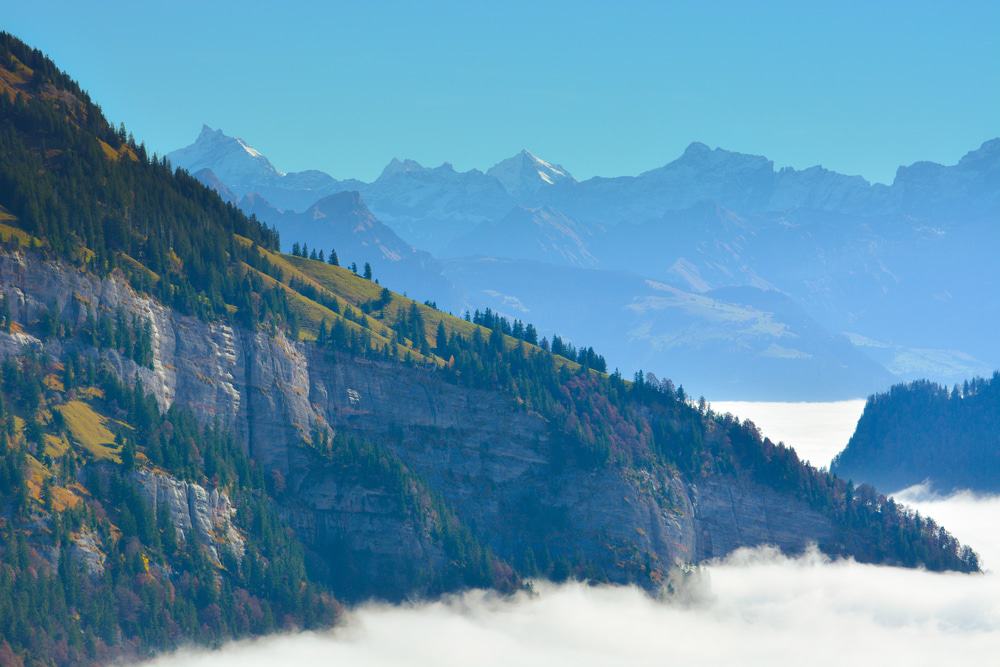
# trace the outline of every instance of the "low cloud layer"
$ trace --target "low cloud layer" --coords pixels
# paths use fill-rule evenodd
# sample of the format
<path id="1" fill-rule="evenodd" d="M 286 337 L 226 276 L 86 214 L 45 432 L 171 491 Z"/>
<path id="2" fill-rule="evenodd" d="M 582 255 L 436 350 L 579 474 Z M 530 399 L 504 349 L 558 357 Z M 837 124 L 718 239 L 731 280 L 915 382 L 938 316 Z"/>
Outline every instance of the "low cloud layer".
<path id="1" fill-rule="evenodd" d="M 763 434 L 776 442 L 783 442 L 794 447 L 801 458 L 810 462 L 817 467 L 828 467 L 833 457 L 845 447 L 852 436 L 865 405 L 864 399 L 820 403 L 798 402 L 761 402 L 729 401 L 713 402 L 712 407 L 716 412 L 723 413 L 729 412 L 743 419 L 750 419 L 760 428 Z"/>
<path id="2" fill-rule="evenodd" d="M 944 496 L 931 492 L 926 485 L 917 485 L 894 494 L 895 499 L 926 516 L 931 517 L 961 541 L 975 548 L 980 557 L 981 566 L 1000 577 L 1000 496 L 981 495 L 966 491 Z"/>
<path id="3" fill-rule="evenodd" d="M 743 550 L 690 576 L 674 599 L 656 600 L 631 587 L 540 584 L 534 594 L 503 598 L 479 591 L 430 604 L 399 606 L 365 606 L 353 612 L 342 626 L 328 633 L 305 633 L 236 644 L 216 652 L 182 652 L 154 661 L 156 667 L 254 667 L 286 664 L 295 667 L 346 665 L 362 667 L 398 666 L 605 666 L 609 665 L 758 666 L 810 665 L 819 667 L 855 664 L 923 666 L 995 664 L 1000 646 L 1000 578 L 996 574 L 974 575 L 944 574 L 830 561 L 816 552 L 789 559 L 769 549 Z M 918 501 L 923 512 L 957 527 L 955 532 L 981 550 L 987 563 L 997 554 L 994 521 L 1000 498 L 934 497 L 919 488 L 898 495 Z"/>

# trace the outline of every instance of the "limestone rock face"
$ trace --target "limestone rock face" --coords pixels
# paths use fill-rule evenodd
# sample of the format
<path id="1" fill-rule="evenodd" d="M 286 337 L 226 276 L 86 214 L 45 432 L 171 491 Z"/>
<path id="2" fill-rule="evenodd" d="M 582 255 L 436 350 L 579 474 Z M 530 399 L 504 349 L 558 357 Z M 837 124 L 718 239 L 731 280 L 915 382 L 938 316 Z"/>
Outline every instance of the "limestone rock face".
<path id="1" fill-rule="evenodd" d="M 193 541 L 206 547 L 216 565 L 221 564 L 219 547 L 228 548 L 239 560 L 245 552 L 245 540 L 233 523 L 236 511 L 227 494 L 216 489 L 210 491 L 198 484 L 180 480 L 168 475 L 148 470 L 137 470 L 134 474 L 145 494 L 150 506 L 155 513 L 166 512 L 177 533 L 178 540 Z"/>
<path id="2" fill-rule="evenodd" d="M 812 510 L 802 502 L 760 485 L 725 477 L 710 477 L 693 487 L 693 494 L 697 543 L 693 561 L 722 557 L 740 547 L 763 545 L 773 545 L 789 552 L 802 552 L 811 542 L 823 545 L 835 539 L 835 531 L 829 519 Z"/>
<path id="3" fill-rule="evenodd" d="M 85 528 L 72 536 L 71 547 L 76 562 L 81 563 L 83 568 L 91 575 L 98 576 L 104 574 L 106 555 L 101 548 L 100 539 L 93 531 Z"/>
<path id="4" fill-rule="evenodd" d="M 834 531 L 828 520 L 778 491 L 722 475 L 689 481 L 671 469 L 610 465 L 594 469 L 559 464 L 546 420 L 498 392 L 453 385 L 431 370 L 324 351 L 266 330 L 248 331 L 184 316 L 134 292 L 119 275 L 99 278 L 65 265 L 16 252 L 0 252 L 0 285 L 15 319 L 26 324 L 53 310 L 66 321 L 81 323 L 90 314 L 121 311 L 151 325 L 154 354 L 152 368 L 141 367 L 113 351 L 86 351 L 109 361 L 124 381 L 140 380 L 164 409 L 177 404 L 231 429 L 274 486 L 283 515 L 330 574 L 372 584 L 370 591 L 389 596 L 420 592 L 417 573 L 444 567 L 448 561 L 440 536 L 441 513 L 426 499 L 439 498 L 481 544 L 506 561 L 522 558 L 528 546 L 544 548 L 551 559 L 584 560 L 608 581 L 655 583 L 675 564 L 722 556 L 743 545 L 772 544 L 791 551 L 833 539 Z M 217 562 L 223 546 L 240 557 L 245 542 L 233 523 L 234 507 L 226 494 L 149 470 L 135 473 L 155 511 L 167 511 L 181 538 L 206 545 Z M 388 450 L 419 480 L 420 488 L 409 496 L 381 480 L 332 464 L 318 453 L 313 441 L 344 432 Z M 18 354 L 27 346 L 59 352 L 59 346 L 79 344 L 72 340 L 43 342 L 23 334 L 1 334 L 0 355 Z"/>

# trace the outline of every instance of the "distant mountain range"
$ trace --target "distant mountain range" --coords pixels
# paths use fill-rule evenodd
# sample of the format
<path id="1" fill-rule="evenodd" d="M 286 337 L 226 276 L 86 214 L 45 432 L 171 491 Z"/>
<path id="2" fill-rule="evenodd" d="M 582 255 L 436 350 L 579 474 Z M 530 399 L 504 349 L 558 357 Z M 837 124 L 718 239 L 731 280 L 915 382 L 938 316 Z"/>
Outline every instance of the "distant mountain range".
<path id="1" fill-rule="evenodd" d="M 488 305 L 514 317 L 529 311 L 534 321 L 571 338 L 601 345 L 611 363 L 629 369 L 635 365 L 677 377 L 715 398 L 842 398 L 872 393 L 889 380 L 928 377 L 945 382 L 990 372 L 1000 361 L 990 332 L 1000 323 L 1000 306 L 994 298 L 1000 279 L 989 267 L 1000 246 L 1000 140 L 990 140 L 951 167 L 925 162 L 901 168 L 890 186 L 820 168 L 777 169 L 771 160 L 692 143 L 678 159 L 638 175 L 576 181 L 567 169 L 524 150 L 486 170 L 457 171 L 447 163 L 431 169 L 411 160 L 394 159 L 374 182 L 338 181 L 320 172 L 282 173 L 246 142 L 205 127 L 194 144 L 169 155 L 171 161 L 282 232 L 283 243 L 331 238 L 320 220 L 290 228 L 288 221 L 333 192 L 356 191 L 374 216 L 410 248 L 399 256 L 420 257 L 418 276 L 408 269 L 408 289 L 457 311 Z M 671 308 L 668 320 L 649 317 L 647 286 L 655 283 L 685 295 L 684 303 L 712 302 L 722 311 L 737 312 L 753 302 L 792 304 L 811 326 L 793 326 L 782 319 L 789 310 L 760 311 L 786 327 L 780 347 L 794 353 L 765 355 L 758 364 L 732 363 L 731 356 L 762 354 L 760 330 L 737 327 L 712 308 Z M 549 283 L 553 274 L 570 284 L 594 284 L 594 270 L 602 287 L 593 308 L 565 314 L 563 294 Z M 358 261 L 387 262 L 374 251 L 380 243 L 369 239 L 344 246 L 358 249 Z M 815 382 L 815 365 L 836 369 L 845 382 Z M 723 354 L 707 340 L 725 340 L 733 355 Z M 423 249 L 444 263 L 431 261 L 411 248 Z M 369 235 L 372 229 L 361 226 L 353 234 Z M 647 313 L 639 325 L 634 314 Z"/>
<path id="2" fill-rule="evenodd" d="M 345 265 L 354 262 L 361 265 L 367 261 L 371 265 L 375 276 L 382 284 L 406 286 L 411 296 L 424 300 L 437 299 L 452 301 L 456 299 L 453 287 L 442 275 L 440 264 L 427 252 L 414 249 L 372 214 L 356 191 L 343 191 L 323 197 L 301 213 L 293 211 L 279 211 L 259 195 L 249 194 L 244 196 L 240 204 L 244 211 L 276 227 L 284 240 L 303 240 L 315 251 L 322 250 L 328 254 L 332 248 L 343 258 Z M 199 171 L 199 179 L 212 188 L 212 181 Z"/>
<path id="3" fill-rule="evenodd" d="M 350 189 L 356 189 L 352 182 L 339 182 L 323 172 L 314 170 L 292 173 L 280 172 L 266 157 L 241 139 L 226 136 L 222 131 L 204 125 L 194 144 L 168 154 L 173 165 L 183 167 L 193 174 L 203 173 L 203 179 L 211 172 L 237 199 L 250 194 L 260 195 L 273 205 L 281 209 L 303 210 L 325 196 Z"/>

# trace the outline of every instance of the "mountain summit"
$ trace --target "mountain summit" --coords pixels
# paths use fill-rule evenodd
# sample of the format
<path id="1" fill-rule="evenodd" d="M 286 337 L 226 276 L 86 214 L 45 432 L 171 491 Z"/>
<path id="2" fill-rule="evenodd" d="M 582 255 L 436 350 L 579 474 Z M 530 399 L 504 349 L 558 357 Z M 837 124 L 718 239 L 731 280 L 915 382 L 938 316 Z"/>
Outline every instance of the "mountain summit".
<path id="1" fill-rule="evenodd" d="M 560 165 L 547 162 L 525 149 L 517 154 L 498 163 L 489 169 L 486 173 L 500 181 L 510 194 L 516 197 L 532 194 L 543 188 L 551 186 L 564 181 L 575 182 L 571 174 Z"/>
<path id="2" fill-rule="evenodd" d="M 238 188 L 242 185 L 279 178 L 285 174 L 277 169 L 265 156 L 242 139 L 227 135 L 220 129 L 214 129 L 206 124 L 202 128 L 195 142 L 188 146 L 169 153 L 167 157 L 174 164 L 194 173 L 207 168 L 231 188 Z"/>
<path id="3" fill-rule="evenodd" d="M 183 168 L 195 175 L 207 168 L 237 199 L 253 194 L 259 194 L 280 209 L 303 210 L 318 200 L 333 193 L 357 188 L 358 182 L 349 180 L 341 182 L 321 171 L 315 170 L 287 173 L 276 168 L 265 155 L 240 138 L 227 135 L 221 130 L 204 125 L 196 140 L 190 145 L 167 154 L 167 158 L 174 166 Z"/>

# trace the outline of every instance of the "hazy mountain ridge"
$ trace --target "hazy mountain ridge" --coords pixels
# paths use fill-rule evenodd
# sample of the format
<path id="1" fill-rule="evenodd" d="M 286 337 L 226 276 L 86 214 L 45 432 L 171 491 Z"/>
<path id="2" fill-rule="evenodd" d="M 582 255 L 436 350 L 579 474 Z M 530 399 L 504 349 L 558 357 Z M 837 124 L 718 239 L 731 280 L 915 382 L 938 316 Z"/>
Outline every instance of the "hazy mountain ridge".
<path id="1" fill-rule="evenodd" d="M 516 202 L 497 179 L 478 170 L 458 172 L 448 162 L 433 168 L 423 166 L 412 160 L 399 161 L 394 159 L 383 171 L 377 180 L 357 188 L 378 218 L 394 228 L 409 242 L 433 252 L 438 252 L 450 241 L 481 223 L 493 220 L 509 212 Z"/>
<path id="2" fill-rule="evenodd" d="M 278 211 L 261 197 L 247 196 L 239 203 L 242 210 L 275 227 L 281 235 L 286 251 L 294 244 L 306 241 L 312 251 L 323 251 L 328 260 L 331 250 L 336 250 L 341 265 L 348 266 L 354 264 L 361 268 L 366 262 L 371 265 L 374 276 L 387 285 L 405 287 L 416 299 L 454 301 L 453 287 L 443 278 L 438 262 L 426 252 L 415 249 L 400 238 L 394 231 L 374 217 L 357 192 L 339 192 L 320 199 L 301 213 Z"/>
<path id="3" fill-rule="evenodd" d="M 543 330 L 587 331 L 586 342 L 602 349 L 618 349 L 612 360 L 621 366 L 659 373 L 668 367 L 671 376 L 694 392 L 703 393 L 706 386 L 714 389 L 706 396 L 753 396 L 761 400 L 784 400 L 790 393 L 800 400 L 823 400 L 832 395 L 857 395 L 891 382 L 893 377 L 884 368 L 850 344 L 845 337 L 831 334 L 785 295 L 756 288 L 734 288 L 701 293 L 649 280 L 626 272 L 592 270 L 527 261 L 480 257 L 442 261 L 445 276 L 468 291 L 470 301 L 533 322 Z M 566 295 L 578 293 L 586 294 L 586 308 Z M 825 378 L 822 387 L 816 383 L 817 376 Z"/>
<path id="4" fill-rule="evenodd" d="M 588 268 L 596 266 L 599 262 L 588 247 L 594 236 L 590 230 L 581 226 L 560 212 L 547 206 L 531 209 L 518 206 L 498 220 L 485 222 L 449 243 L 443 252 L 445 256 L 471 256 L 483 254 L 487 248 L 491 256 L 532 260 Z"/>
<path id="5" fill-rule="evenodd" d="M 1000 231 L 989 222 L 1000 216 L 1000 140 L 991 140 L 950 166 L 924 162 L 900 168 L 892 185 L 875 184 L 818 167 L 776 169 L 772 160 L 693 143 L 675 160 L 635 176 L 597 177 L 578 182 L 562 168 L 524 151 L 486 171 L 457 172 L 447 164 L 431 169 L 412 161 L 393 161 L 376 182 L 358 187 L 374 215 L 414 244 L 439 256 L 493 257 L 634 273 L 695 293 L 740 286 L 785 292 L 828 331 L 823 336 L 846 335 L 858 344 L 856 351 L 904 379 L 928 377 L 950 382 L 1000 366 L 1000 357 L 984 327 L 954 327 L 953 322 L 975 318 L 1000 325 L 1000 309 L 990 295 L 1000 288 L 998 277 L 984 270 L 1000 247 Z M 509 280 L 490 270 L 491 281 L 467 273 L 472 263 L 465 265 L 466 284 L 457 285 L 457 301 L 440 300 L 455 310 L 481 306 L 484 293 L 506 294 Z M 637 356 L 624 345 L 629 330 L 620 327 L 616 341 L 605 346 L 612 363 L 626 365 Z M 687 363 L 679 348 L 672 352 L 645 355 L 657 369 L 675 369 Z M 603 328 L 596 313 L 593 319 L 557 329 L 570 336 L 585 337 L 590 328 Z M 705 393 L 729 396 L 730 387 L 712 382 L 704 386 Z M 879 388 L 858 377 L 861 396 Z M 776 367 L 758 369 L 778 380 L 784 372 Z M 701 364 L 724 372 L 714 358 L 704 357 Z M 633 295 L 623 292 L 614 301 L 625 304 Z M 527 285 L 514 298 L 532 298 Z M 786 399 L 797 395 L 790 385 L 783 391 Z M 836 392 L 825 398 L 849 398 Z"/>
<path id="6" fill-rule="evenodd" d="M 226 135 L 222 130 L 203 125 L 200 133 L 195 142 L 188 146 L 168 153 L 167 157 L 173 165 L 183 167 L 193 174 L 208 168 L 238 199 L 251 194 L 259 194 L 280 209 L 302 210 L 322 197 L 342 191 L 354 189 L 359 183 L 355 181 L 338 181 L 322 171 L 312 170 L 288 173 L 278 170 L 265 156 L 242 139 Z"/>

